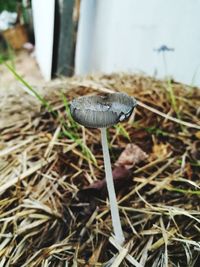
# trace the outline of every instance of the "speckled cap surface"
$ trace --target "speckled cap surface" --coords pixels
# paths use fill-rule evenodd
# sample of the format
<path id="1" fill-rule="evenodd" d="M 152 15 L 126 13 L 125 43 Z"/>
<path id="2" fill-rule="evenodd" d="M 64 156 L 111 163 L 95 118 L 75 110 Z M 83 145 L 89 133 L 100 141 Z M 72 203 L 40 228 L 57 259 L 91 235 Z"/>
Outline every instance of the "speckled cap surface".
<path id="1" fill-rule="evenodd" d="M 137 104 L 136 100 L 132 97 L 131 97 L 124 93 L 114 93 L 112 94 L 107 94 L 103 96 L 96 95 L 88 96 L 82 96 L 75 99 L 71 102 L 70 106 L 70 110 L 72 118 L 77 122 L 82 125 L 89 128 L 102 128 L 111 126 L 117 124 L 117 123 L 129 118 L 134 108 Z"/>

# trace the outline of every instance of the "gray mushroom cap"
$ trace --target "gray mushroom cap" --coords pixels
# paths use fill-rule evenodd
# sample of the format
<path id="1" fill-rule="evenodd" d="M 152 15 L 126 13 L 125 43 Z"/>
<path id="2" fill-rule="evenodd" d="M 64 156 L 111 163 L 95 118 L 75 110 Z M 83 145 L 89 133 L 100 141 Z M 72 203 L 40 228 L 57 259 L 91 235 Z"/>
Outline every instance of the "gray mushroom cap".
<path id="1" fill-rule="evenodd" d="M 77 122 L 82 125 L 89 128 L 102 128 L 111 126 L 117 123 L 129 118 L 134 108 L 137 104 L 135 98 L 131 97 L 124 93 L 114 93 L 112 94 L 107 94 L 103 96 L 96 95 L 79 97 L 73 100 L 70 105 L 70 110 L 72 118 Z"/>

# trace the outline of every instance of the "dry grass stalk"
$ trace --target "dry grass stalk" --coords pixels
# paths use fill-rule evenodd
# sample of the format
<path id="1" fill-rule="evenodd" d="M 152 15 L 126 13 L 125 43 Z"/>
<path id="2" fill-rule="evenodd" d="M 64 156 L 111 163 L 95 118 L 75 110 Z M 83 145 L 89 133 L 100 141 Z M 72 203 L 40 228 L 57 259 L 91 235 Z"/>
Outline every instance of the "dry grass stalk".
<path id="1" fill-rule="evenodd" d="M 176 103 L 176 109 L 172 104 L 172 100 L 166 87 L 168 83 L 146 77 L 125 75 L 119 75 L 68 79 L 57 85 L 58 89 L 54 88 L 47 90 L 46 98 L 57 113 L 57 118 L 44 110 L 34 98 L 26 93 L 19 93 L 5 96 L 1 104 L 0 145 L 0 266 L 54 266 L 104 266 L 112 257 L 114 266 L 179 267 L 200 266 L 200 210 L 199 206 L 200 184 L 200 147 L 199 120 L 200 90 L 176 83 L 171 83 Z M 120 128 L 111 128 L 109 138 L 112 145 L 111 153 L 113 164 L 128 143 L 135 143 L 148 154 L 148 159 L 131 168 L 131 179 L 118 188 L 119 205 L 126 242 L 123 248 L 118 247 L 111 237 L 111 220 L 107 202 L 102 192 L 91 190 L 84 192 L 83 188 L 96 181 L 103 179 L 103 163 L 99 133 L 95 130 L 88 131 L 74 125 L 65 110 L 60 87 L 69 101 L 75 96 L 90 93 L 113 91 L 124 91 L 135 96 L 140 104 L 132 118 Z"/>

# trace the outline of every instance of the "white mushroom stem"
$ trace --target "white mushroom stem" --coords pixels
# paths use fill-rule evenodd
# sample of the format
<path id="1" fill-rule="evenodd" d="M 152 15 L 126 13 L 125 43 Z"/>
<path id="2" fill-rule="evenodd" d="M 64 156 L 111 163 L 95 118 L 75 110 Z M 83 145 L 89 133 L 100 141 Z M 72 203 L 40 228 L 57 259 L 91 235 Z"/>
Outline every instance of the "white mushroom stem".
<path id="1" fill-rule="evenodd" d="M 121 224 L 118 207 L 116 195 L 115 191 L 113 178 L 112 173 L 110 157 L 108 147 L 107 137 L 106 132 L 106 128 L 101 128 L 101 132 L 102 144 L 104 161 L 105 171 L 107 186 L 109 199 L 110 205 L 111 215 L 114 232 L 115 237 L 118 242 L 118 243 L 122 245 L 125 239 L 122 230 Z"/>

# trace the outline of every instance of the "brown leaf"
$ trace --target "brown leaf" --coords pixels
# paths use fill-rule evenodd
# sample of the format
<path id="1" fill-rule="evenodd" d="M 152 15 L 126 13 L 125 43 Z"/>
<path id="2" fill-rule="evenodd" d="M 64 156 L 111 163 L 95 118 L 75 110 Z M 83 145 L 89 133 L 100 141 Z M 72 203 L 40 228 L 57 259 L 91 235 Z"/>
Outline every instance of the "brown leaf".
<path id="1" fill-rule="evenodd" d="M 131 171 L 121 166 L 116 166 L 112 171 L 115 188 L 117 190 L 118 190 L 123 186 L 124 186 L 129 183 Z M 86 193 L 87 192 L 88 194 L 95 195 L 95 196 L 101 194 L 99 195 L 103 195 L 105 194 L 107 190 L 106 183 L 106 179 L 104 178 L 103 180 L 99 180 L 85 187 L 78 192 L 82 193 Z"/>
<path id="2" fill-rule="evenodd" d="M 117 190 L 129 185 L 129 183 L 131 176 L 131 168 L 141 161 L 146 159 L 147 158 L 147 154 L 141 149 L 136 145 L 132 144 L 128 144 L 125 149 L 121 154 L 116 163 L 114 168 L 112 172 L 115 188 Z M 86 194 L 86 191 L 89 194 L 93 195 L 97 195 L 99 194 L 104 195 L 107 189 L 106 188 L 106 182 L 105 177 L 103 180 L 99 180 L 90 185 L 85 187 L 81 190 L 78 192 L 82 194 L 82 193 Z"/>
<path id="3" fill-rule="evenodd" d="M 116 161 L 115 165 L 118 166 L 123 166 L 127 169 L 131 169 L 132 168 L 137 164 L 140 162 L 146 160 L 148 156 L 140 147 L 134 144 L 128 144 L 125 149 L 121 154 L 117 161 Z"/>

